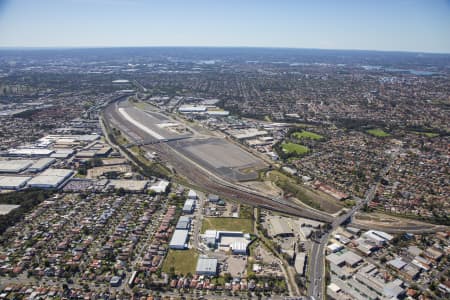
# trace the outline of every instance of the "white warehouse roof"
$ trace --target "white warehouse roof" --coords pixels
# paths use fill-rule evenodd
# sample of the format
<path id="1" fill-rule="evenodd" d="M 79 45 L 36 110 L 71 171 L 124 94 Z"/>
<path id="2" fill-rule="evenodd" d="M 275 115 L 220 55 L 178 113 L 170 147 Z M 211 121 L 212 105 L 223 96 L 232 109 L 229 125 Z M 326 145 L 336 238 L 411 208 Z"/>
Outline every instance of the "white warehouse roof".
<path id="1" fill-rule="evenodd" d="M 21 188 L 25 186 L 25 185 L 31 178 L 32 177 L 12 176 L 6 176 L 4 177 L 0 177 L 0 189 L 11 190 L 16 190 Z"/>
<path id="2" fill-rule="evenodd" d="M 217 268 L 218 260 L 215 258 L 199 257 L 197 264 L 196 271 L 197 274 L 204 275 L 215 275 L 217 272 Z"/>
<path id="3" fill-rule="evenodd" d="M 182 211 L 185 212 L 192 212 L 194 208 L 195 204 L 195 200 L 189 199 L 187 199 L 184 204 Z"/>
<path id="4" fill-rule="evenodd" d="M 43 188 L 57 188 L 67 179 L 75 172 L 69 169 L 48 169 L 39 175 L 35 177 L 28 182 L 28 186 L 32 187 Z"/>
<path id="5" fill-rule="evenodd" d="M 0 160 L 0 173 L 18 173 L 26 169 L 33 164 L 34 160 Z"/>
<path id="6" fill-rule="evenodd" d="M 189 113 L 202 112 L 206 112 L 207 108 L 206 106 L 200 105 L 183 105 L 179 107 L 178 111 L 181 113 Z"/>
<path id="7" fill-rule="evenodd" d="M 165 193 L 169 185 L 169 181 L 163 180 L 162 180 L 157 183 L 152 185 L 150 188 L 150 190 L 152 190 L 157 193 Z"/>
<path id="8" fill-rule="evenodd" d="M 8 154 L 14 156 L 48 156 L 54 152 L 54 150 L 45 149 L 37 148 L 21 148 L 17 149 L 10 149 L 8 150 Z"/>
<path id="9" fill-rule="evenodd" d="M 170 248 L 175 249 L 185 249 L 186 247 L 186 243 L 188 239 L 188 230 L 175 230 L 169 245 Z"/>
<path id="10" fill-rule="evenodd" d="M 197 199 L 197 197 L 198 197 L 196 192 L 195 191 L 191 189 L 192 190 L 189 190 L 188 194 L 188 198 L 191 199 Z"/>
<path id="11" fill-rule="evenodd" d="M 45 169 L 55 162 L 56 160 L 55 158 L 51 158 L 45 157 L 46 158 L 41 158 L 31 165 L 28 169 L 28 171 L 33 172 L 37 172 L 41 171 Z"/>

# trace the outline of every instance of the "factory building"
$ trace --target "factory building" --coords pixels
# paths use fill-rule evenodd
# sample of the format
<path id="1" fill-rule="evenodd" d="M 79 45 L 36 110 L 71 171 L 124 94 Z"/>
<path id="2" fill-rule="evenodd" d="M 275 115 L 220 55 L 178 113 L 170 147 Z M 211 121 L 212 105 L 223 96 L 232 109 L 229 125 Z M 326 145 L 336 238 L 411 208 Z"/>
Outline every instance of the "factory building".
<path id="1" fill-rule="evenodd" d="M 36 176 L 28 182 L 28 186 L 34 188 L 58 188 L 68 179 L 75 173 L 71 170 L 67 169 L 48 169 Z"/>
<path id="2" fill-rule="evenodd" d="M 353 252 L 351 251 L 347 251 L 345 252 L 341 252 L 333 253 L 327 256 L 326 259 L 331 264 L 340 268 L 344 267 L 342 266 L 347 266 L 353 268 L 355 267 L 363 261 L 361 257 Z"/>
<path id="3" fill-rule="evenodd" d="M 32 160 L 0 160 L 0 173 L 19 173 L 23 171 L 32 165 L 35 162 Z"/>
<path id="4" fill-rule="evenodd" d="M 370 230 L 362 234 L 363 237 L 371 241 L 377 245 L 378 246 L 382 246 L 384 245 L 393 239 L 393 236 L 384 232 L 380 231 Z"/>
<path id="5" fill-rule="evenodd" d="M 47 158 L 41 158 L 35 162 L 29 167 L 27 171 L 35 173 L 40 172 L 46 169 L 53 164 L 56 160 L 55 158 L 49 158 L 45 157 Z"/>
<path id="6" fill-rule="evenodd" d="M 213 194 L 209 194 L 208 197 L 208 201 L 212 203 L 217 203 L 220 199 L 221 198 L 217 195 Z"/>
<path id="7" fill-rule="evenodd" d="M 200 256 L 198 260 L 196 270 L 196 274 L 200 275 L 211 276 L 216 276 L 217 274 L 218 260 L 215 258 L 207 258 L 209 257 Z"/>
<path id="8" fill-rule="evenodd" d="M 250 235 L 242 232 L 234 231 L 225 231 L 207 230 L 202 236 L 204 243 L 209 246 L 207 247 L 214 248 L 218 247 L 220 250 L 229 251 L 236 255 L 247 255 L 248 244 L 249 245 L 251 241 Z"/>
<path id="9" fill-rule="evenodd" d="M 188 197 L 188 199 L 197 200 L 198 198 L 198 197 L 197 193 L 193 190 L 191 190 L 193 189 L 189 190 L 188 195 L 187 199 Z"/>
<path id="10" fill-rule="evenodd" d="M 306 253 L 302 252 L 301 253 L 297 253 L 295 259 L 294 267 L 296 271 L 299 275 L 303 276 L 305 275 L 306 257 Z"/>
<path id="11" fill-rule="evenodd" d="M 26 183 L 32 178 L 30 177 L 16 176 L 6 176 L 4 177 L 0 177 L 0 189 L 3 190 L 18 190 L 24 187 L 25 187 Z"/>
<path id="12" fill-rule="evenodd" d="M 173 234 L 172 238 L 169 245 L 169 248 L 172 249 L 182 250 L 187 248 L 188 234 L 188 230 L 175 230 Z"/>
<path id="13" fill-rule="evenodd" d="M 15 149 L 14 148 L 7 150 L 7 156 L 22 157 L 48 157 L 55 151 L 53 150 L 38 148 L 23 148 Z"/>
<path id="14" fill-rule="evenodd" d="M 165 180 L 160 180 L 159 182 L 152 185 L 149 189 L 153 191 L 158 194 L 166 193 L 169 186 L 170 182 Z"/>
<path id="15" fill-rule="evenodd" d="M 75 151 L 71 149 L 55 149 L 55 152 L 50 155 L 51 158 L 61 159 L 65 159 L 68 158 L 75 153 Z"/>
<path id="16" fill-rule="evenodd" d="M 190 228 L 191 222 L 191 218 L 187 216 L 181 216 L 178 221 L 176 225 L 176 229 L 179 230 L 189 230 Z"/>
<path id="17" fill-rule="evenodd" d="M 228 246 L 232 253 L 232 254 L 237 255 L 247 255 L 247 249 L 249 242 L 248 240 L 243 241 L 241 240 L 237 240 L 239 241 L 234 241 L 229 244 Z M 223 245 L 226 246 L 228 245 Z"/>
<path id="18" fill-rule="evenodd" d="M 245 140 L 257 137 L 263 136 L 268 134 L 268 131 L 264 130 L 260 130 L 256 128 L 251 128 L 247 129 L 234 129 L 226 131 L 227 133 L 235 139 L 240 140 Z"/>
<path id="19" fill-rule="evenodd" d="M 179 112 L 183 114 L 198 113 L 204 113 L 207 111 L 207 107 L 202 105 L 181 105 L 178 110 Z"/>
<path id="20" fill-rule="evenodd" d="M 217 109 L 209 109 L 208 107 L 206 114 L 210 116 L 219 117 L 225 117 L 230 115 L 229 111 Z"/>
<path id="21" fill-rule="evenodd" d="M 183 213 L 192 214 L 195 208 L 195 200 L 191 199 L 187 199 L 184 204 L 182 211 Z"/>

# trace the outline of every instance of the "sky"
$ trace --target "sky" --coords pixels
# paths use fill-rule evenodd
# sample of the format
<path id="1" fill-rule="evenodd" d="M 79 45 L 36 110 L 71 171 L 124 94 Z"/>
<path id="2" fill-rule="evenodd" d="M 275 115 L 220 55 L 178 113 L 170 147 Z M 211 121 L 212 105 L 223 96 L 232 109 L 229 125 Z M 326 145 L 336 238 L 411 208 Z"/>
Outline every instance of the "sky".
<path id="1" fill-rule="evenodd" d="M 201 46 L 307 48 L 383 50 L 450 53 L 450 0 L 314 0 L 309 1 L 296 0 L 141 0 L 0 0 L 0 47 L 120 47 L 143 46 Z"/>

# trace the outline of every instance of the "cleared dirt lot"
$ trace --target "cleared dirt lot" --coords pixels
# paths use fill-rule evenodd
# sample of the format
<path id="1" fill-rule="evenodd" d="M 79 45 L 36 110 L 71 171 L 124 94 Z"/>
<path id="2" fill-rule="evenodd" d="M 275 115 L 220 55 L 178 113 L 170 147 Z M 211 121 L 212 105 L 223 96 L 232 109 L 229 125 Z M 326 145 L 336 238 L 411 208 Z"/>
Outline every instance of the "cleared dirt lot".
<path id="1" fill-rule="evenodd" d="M 281 195 L 282 195 L 283 191 L 278 187 L 270 181 L 245 181 L 247 182 L 242 182 L 241 185 L 245 186 L 265 194 L 272 197 L 277 197 Z"/>
<path id="2" fill-rule="evenodd" d="M 110 165 L 112 166 L 107 166 L 97 167 L 90 169 L 87 170 L 87 178 L 96 178 L 101 176 L 106 173 L 111 172 L 124 173 L 131 172 L 131 166 L 127 165 Z"/>

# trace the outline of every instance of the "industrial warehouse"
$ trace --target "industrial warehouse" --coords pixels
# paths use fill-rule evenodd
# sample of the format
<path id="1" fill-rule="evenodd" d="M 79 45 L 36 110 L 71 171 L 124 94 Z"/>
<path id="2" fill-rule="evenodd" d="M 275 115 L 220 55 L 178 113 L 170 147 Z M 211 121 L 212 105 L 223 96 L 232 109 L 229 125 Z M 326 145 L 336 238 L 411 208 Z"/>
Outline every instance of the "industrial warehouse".
<path id="1" fill-rule="evenodd" d="M 229 251 L 233 254 L 238 255 L 247 255 L 247 248 L 251 241 L 250 234 L 237 231 L 224 231 L 210 230 L 206 230 L 202 237 L 204 243 L 210 248 L 217 248 L 223 251 Z"/>
<path id="2" fill-rule="evenodd" d="M 108 179 L 104 182 L 97 184 L 97 180 L 73 178 L 78 168 L 88 165 L 94 159 L 100 159 L 108 157 L 112 152 L 112 148 L 107 144 L 99 140 L 100 136 L 96 134 L 84 134 L 80 135 L 74 134 L 56 135 L 46 135 L 33 143 L 20 147 L 8 149 L 0 152 L 0 190 L 7 191 L 15 191 L 29 188 L 52 189 L 60 189 L 68 185 L 68 191 L 79 191 L 90 188 L 97 191 L 101 186 L 104 191 L 119 189 L 131 192 L 142 192 L 146 190 L 149 181 L 143 180 Z M 159 193 L 166 191 L 169 184 L 167 181 L 161 181 L 151 186 Z M 106 167 L 95 172 L 90 173 L 88 177 L 92 174 L 109 175 Z M 120 174 L 121 167 L 117 167 L 116 174 Z"/>
<path id="3" fill-rule="evenodd" d="M 182 250 L 187 248 L 187 244 L 189 233 L 189 231 L 187 230 L 178 229 L 174 231 L 172 238 L 169 245 L 169 248 L 172 249 Z"/>

